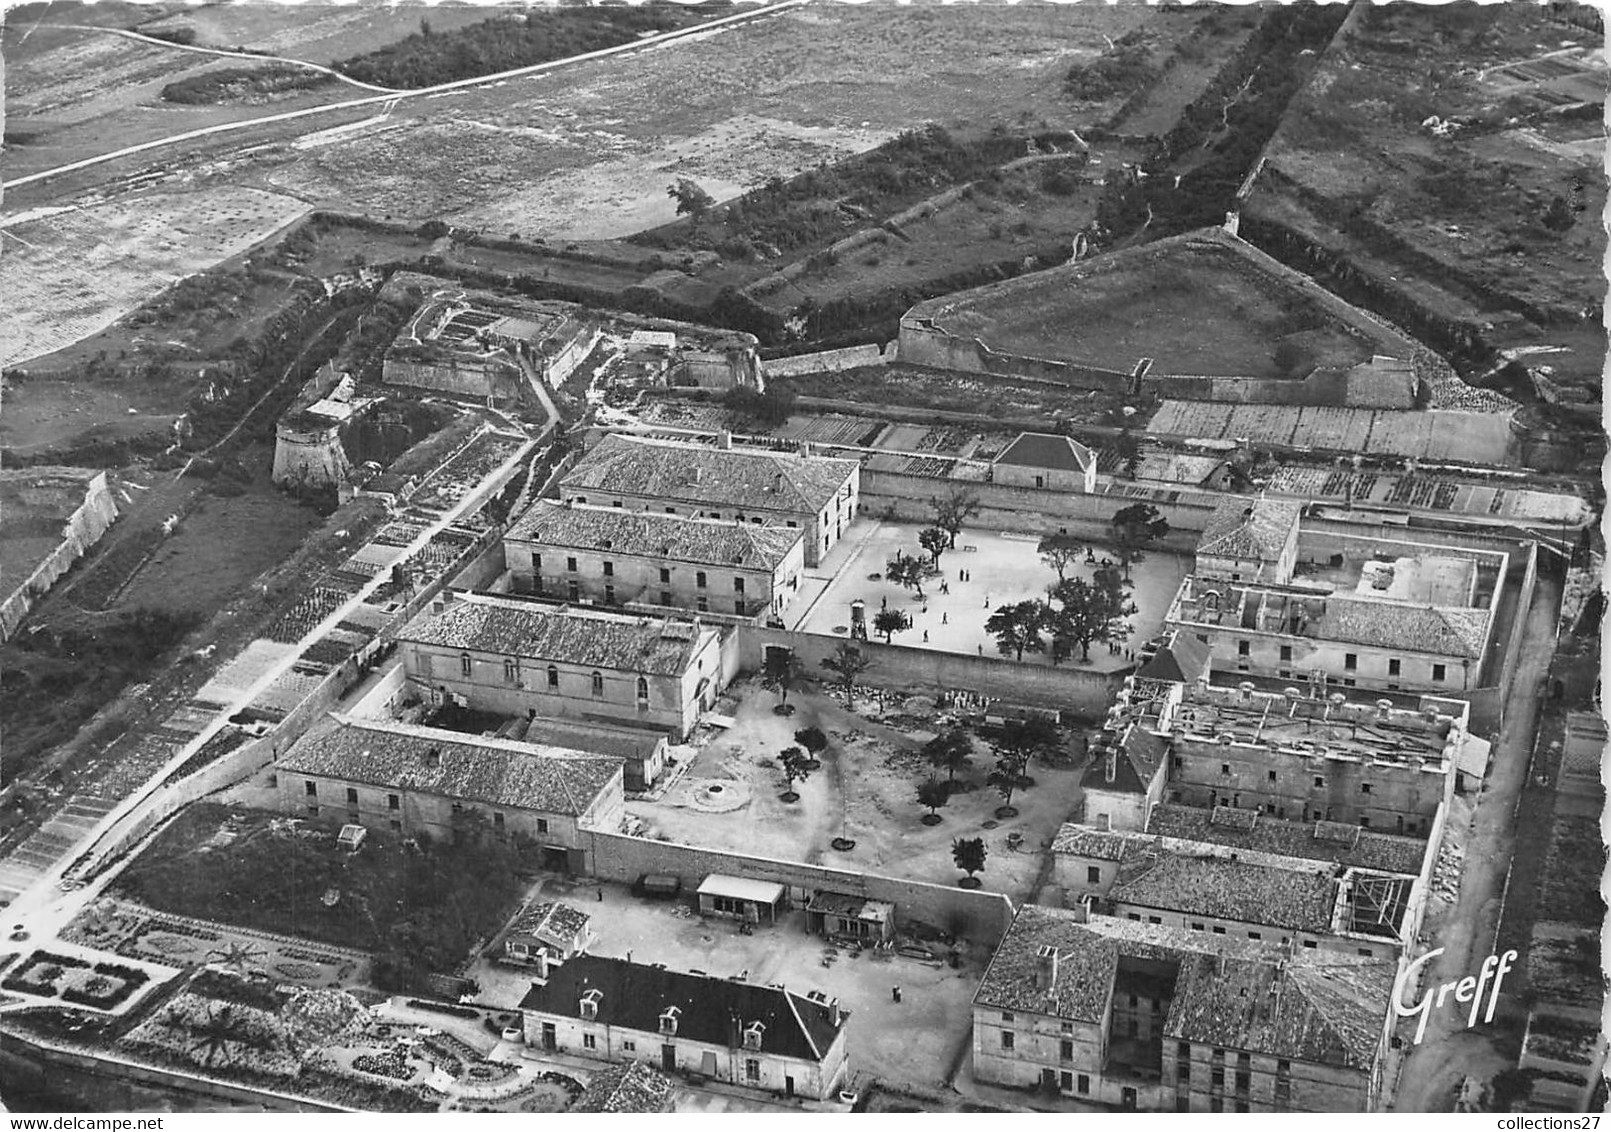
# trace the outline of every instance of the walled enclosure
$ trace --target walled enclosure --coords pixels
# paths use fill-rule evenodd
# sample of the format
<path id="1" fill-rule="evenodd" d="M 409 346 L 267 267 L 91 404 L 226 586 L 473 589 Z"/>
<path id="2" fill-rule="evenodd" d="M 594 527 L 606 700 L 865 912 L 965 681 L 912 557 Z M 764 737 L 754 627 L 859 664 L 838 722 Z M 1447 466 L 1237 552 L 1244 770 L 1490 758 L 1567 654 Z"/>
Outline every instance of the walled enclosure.
<path id="1" fill-rule="evenodd" d="M 116 502 L 108 486 L 105 472 L 90 473 L 80 469 L 39 468 L 0 473 L 0 487 L 25 497 L 31 485 L 44 483 L 44 491 L 83 490 L 83 500 L 61 524 L 59 543 L 20 584 L 11 589 L 0 608 L 0 640 L 9 640 L 38 599 L 48 593 L 55 582 L 105 534 L 117 517 Z"/>

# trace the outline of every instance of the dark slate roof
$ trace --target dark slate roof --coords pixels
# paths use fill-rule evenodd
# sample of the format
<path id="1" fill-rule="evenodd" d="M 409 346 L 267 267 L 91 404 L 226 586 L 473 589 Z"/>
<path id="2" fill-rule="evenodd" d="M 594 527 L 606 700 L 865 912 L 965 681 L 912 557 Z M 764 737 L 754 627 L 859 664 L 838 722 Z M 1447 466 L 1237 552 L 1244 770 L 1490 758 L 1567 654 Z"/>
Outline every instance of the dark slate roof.
<path id="1" fill-rule="evenodd" d="M 762 526 L 582 504 L 570 505 L 554 500 L 538 500 L 512 523 L 505 536 L 506 541 L 529 542 L 542 546 L 599 551 L 716 566 L 775 570 L 804 536 L 801 530 L 778 526 Z"/>
<path id="2" fill-rule="evenodd" d="M 1197 639 L 1195 634 L 1177 631 L 1136 673 L 1136 678 L 1178 683 L 1196 683 L 1208 669 L 1212 645 Z"/>
<path id="3" fill-rule="evenodd" d="M 673 1100 L 676 1087 L 672 1081 L 646 1062 L 632 1060 L 613 1065 L 595 1074 L 569 1111 L 588 1113 L 658 1113 L 667 1111 Z"/>
<path id="4" fill-rule="evenodd" d="M 1145 793 L 1154 775 L 1167 755 L 1169 738 L 1132 724 L 1116 743 L 1110 741 L 1106 752 L 1095 752 L 1082 777 L 1082 789 L 1126 793 Z"/>
<path id="5" fill-rule="evenodd" d="M 729 1047 L 742 1046 L 742 1030 L 754 1021 L 764 1023 L 762 1051 L 809 1061 L 823 1061 L 849 1015 L 842 1015 L 837 1026 L 831 1021 L 829 1005 L 776 987 L 675 971 L 618 959 L 583 955 L 552 971 L 545 985 L 534 985 L 520 1004 L 523 1010 L 579 1017 L 582 994 L 593 988 L 602 992 L 597 1018 L 602 1024 L 651 1033 L 659 1032 L 661 1014 L 667 1007 L 678 1006 L 678 1037 Z"/>
<path id="6" fill-rule="evenodd" d="M 620 760 L 554 748 L 537 748 L 498 740 L 469 738 L 457 732 L 341 717 L 335 726 L 306 734 L 275 764 L 279 774 L 303 774 L 490 805 L 570 816 L 581 815 L 621 771 Z"/>
<path id="7" fill-rule="evenodd" d="M 686 622 L 474 596 L 461 598 L 440 613 L 424 613 L 399 632 L 398 641 L 485 652 L 524 659 L 560 662 L 603 669 L 678 677 L 688 669 L 701 636 L 711 631 Z"/>
<path id="8" fill-rule="evenodd" d="M 530 744 L 561 747 L 583 752 L 639 761 L 650 758 L 658 746 L 667 740 L 665 734 L 660 732 L 554 718 L 540 718 L 530 721 L 522 740 Z"/>
<path id="9" fill-rule="evenodd" d="M 1321 861 L 1406 875 L 1419 875 L 1428 843 L 1421 839 L 1360 829 L 1355 839 L 1346 842 L 1318 837 L 1315 824 L 1278 819 L 1260 814 L 1250 831 L 1215 823 L 1210 810 L 1166 803 L 1154 807 L 1148 825 L 1149 834 L 1186 841 L 1202 842 L 1282 856 Z"/>
<path id="10" fill-rule="evenodd" d="M 992 462 L 999 464 L 1081 472 L 1087 471 L 1097 459 L 1090 449 L 1069 437 L 1053 434 L 1023 432 Z"/>
<path id="11" fill-rule="evenodd" d="M 992 959 L 973 1001 L 976 1007 L 1037 1013 L 1089 1023 L 1100 1023 L 1108 1008 L 1120 957 L 1168 962 L 1180 965 L 1174 998 L 1162 1030 L 1166 1038 L 1357 1069 L 1369 1068 L 1386 1019 L 1395 963 L 1326 955 L 1323 960 L 1291 956 L 1279 946 L 1094 915 L 1083 923 L 1075 912 L 1030 905 L 1022 906 Z M 1056 978 L 1048 989 L 1035 985 L 1043 947 L 1056 950 Z"/>
<path id="12" fill-rule="evenodd" d="M 717 447 L 611 434 L 579 461 L 560 483 L 566 497 L 578 491 L 596 491 L 721 507 L 807 513 L 821 512 L 858 468 L 857 461 L 753 449 Z"/>
<path id="13" fill-rule="evenodd" d="M 1293 527 L 1299 523 L 1302 505 L 1293 501 L 1237 497 L 1227 497 L 1217 505 L 1199 539 L 1197 554 L 1215 557 L 1272 560 L 1278 558 Z"/>
<path id="14" fill-rule="evenodd" d="M 1117 881 L 1108 894 L 1111 900 L 1154 908 L 1323 934 L 1330 930 L 1337 882 L 1326 873 L 1275 867 L 1208 856 L 1198 856 L 1161 850 L 1131 856 L 1121 868 Z"/>

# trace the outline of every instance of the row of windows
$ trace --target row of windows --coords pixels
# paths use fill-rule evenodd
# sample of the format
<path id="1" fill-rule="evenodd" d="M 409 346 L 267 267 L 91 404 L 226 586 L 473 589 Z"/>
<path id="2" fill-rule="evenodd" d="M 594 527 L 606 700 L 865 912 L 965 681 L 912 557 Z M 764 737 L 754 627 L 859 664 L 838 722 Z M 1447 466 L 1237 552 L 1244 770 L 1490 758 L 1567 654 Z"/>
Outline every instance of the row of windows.
<path id="1" fill-rule="evenodd" d="M 512 684 L 520 684 L 522 676 L 522 670 L 518 659 L 505 658 L 503 664 L 505 681 Z M 590 690 L 594 697 L 602 698 L 605 693 L 605 683 L 603 673 L 596 670 L 590 673 Z M 560 688 L 560 671 L 554 664 L 546 667 L 546 685 L 552 689 Z M 468 679 L 474 675 L 474 659 L 468 652 L 460 656 L 461 674 Z M 636 696 L 641 702 L 649 699 L 649 683 L 646 677 L 640 676 L 636 680 Z"/>
<path id="2" fill-rule="evenodd" d="M 1447 679 L 1447 664 L 1434 662 L 1431 666 L 1431 681 L 1442 682 Z M 1344 671 L 1354 672 L 1359 670 L 1359 655 L 1355 653 L 1344 653 Z M 1387 662 L 1387 676 L 1396 677 L 1401 675 L 1401 660 L 1397 658 L 1389 658 Z M 1246 639 L 1237 641 L 1237 652 L 1239 657 L 1250 657 L 1252 643 Z M 1283 644 L 1279 649 L 1279 659 L 1283 662 L 1291 662 L 1293 658 L 1293 646 Z"/>
<path id="3" fill-rule="evenodd" d="M 742 511 L 734 511 L 730 520 L 740 523 L 748 521 L 753 525 L 762 525 L 766 521 L 763 516 L 746 516 Z M 713 510 L 708 512 L 702 511 L 690 512 L 694 517 L 716 520 L 723 520 L 724 516 L 722 512 Z M 679 513 L 675 506 L 665 505 L 663 509 L 665 514 L 675 515 Z M 798 521 L 790 519 L 785 521 L 786 527 L 798 529 Z M 586 505 L 589 500 L 583 496 L 577 496 L 572 500 L 576 503 Z M 623 509 L 623 500 L 611 500 L 611 506 L 618 509 Z"/>
<path id="4" fill-rule="evenodd" d="M 1312 811 L 1301 807 L 1296 820 L 1334 821 L 1333 809 L 1329 807 L 1315 807 Z M 1403 814 L 1395 814 L 1396 834 L 1419 834 L 1422 830 L 1422 821 L 1412 818 L 1407 821 Z M 1287 820 L 1286 807 L 1272 802 L 1263 804 L 1263 812 L 1280 820 Z M 1359 815 L 1358 822 L 1361 828 L 1372 828 L 1371 818 L 1367 815 Z M 1168 800 L 1172 803 L 1182 802 L 1181 790 L 1170 790 Z M 1211 790 L 1208 804 L 1212 806 L 1222 804 L 1217 790 Z M 1228 804 L 1233 808 L 1241 808 L 1241 793 L 1235 793 Z"/>
<path id="5" fill-rule="evenodd" d="M 708 576 L 706 571 L 700 570 L 695 572 L 695 586 L 702 589 L 708 587 Z M 745 577 L 735 575 L 732 580 L 734 593 L 745 593 Z M 659 572 L 659 580 L 663 583 L 671 583 L 673 567 L 660 567 Z M 607 577 L 615 577 L 614 563 L 606 559 L 602 564 L 602 576 Z M 575 573 L 579 571 L 578 560 L 574 555 L 566 558 L 566 568 L 568 572 Z M 533 574 L 540 575 L 543 567 L 541 554 L 533 554 Z M 574 592 L 578 584 L 573 580 L 570 584 Z"/>
<path id="6" fill-rule="evenodd" d="M 1359 794 L 1368 795 L 1372 794 L 1372 784 L 1368 782 L 1359 783 Z M 1221 776 L 1232 776 L 1232 763 L 1222 763 L 1220 769 Z M 1325 777 L 1317 775 L 1313 777 L 1313 788 L 1325 788 Z M 1184 757 L 1175 755 L 1172 762 L 1176 770 L 1184 769 Z M 1278 783 L 1278 775 L 1276 770 L 1267 770 L 1267 782 L 1273 784 Z"/>

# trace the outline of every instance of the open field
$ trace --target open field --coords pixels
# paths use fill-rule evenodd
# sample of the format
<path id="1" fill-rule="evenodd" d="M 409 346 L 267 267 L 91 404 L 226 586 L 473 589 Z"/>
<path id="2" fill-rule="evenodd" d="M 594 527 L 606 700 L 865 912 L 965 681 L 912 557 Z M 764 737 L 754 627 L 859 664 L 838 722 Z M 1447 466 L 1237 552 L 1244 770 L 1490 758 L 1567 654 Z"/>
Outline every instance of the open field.
<path id="1" fill-rule="evenodd" d="M 427 11 L 416 7 L 355 5 L 339 7 L 313 4 L 299 5 L 293 19 L 277 8 L 251 4 L 211 4 L 182 10 L 139 24 L 138 30 L 150 35 L 186 28 L 195 31 L 197 46 L 228 48 L 243 47 L 251 51 L 329 65 L 344 58 L 377 50 L 419 31 L 421 17 L 428 18 L 432 30 L 444 32 L 488 20 L 497 14 L 472 5 L 434 5 Z"/>
<path id="2" fill-rule="evenodd" d="M 1232 404 L 1165 400 L 1146 428 L 1149 433 L 1211 439 L 1247 438 L 1255 443 L 1328 449 L 1502 466 L 1511 462 L 1512 436 L 1507 415 L 1443 410 L 1419 412 L 1339 408 Z"/>
<path id="3" fill-rule="evenodd" d="M 1271 143 L 1269 169 L 1250 199 L 1247 216 L 1275 221 L 1370 269 L 1371 274 L 1435 316 L 1481 322 L 1525 316 L 1520 324 L 1485 334 L 1496 347 L 1566 345 L 1574 348 L 1546 359 L 1562 384 L 1598 390 L 1604 345 L 1597 312 L 1578 323 L 1586 305 L 1598 311 L 1605 235 L 1597 219 L 1605 203 L 1600 112 L 1606 81 L 1605 53 L 1586 30 L 1551 21 L 1545 8 L 1457 4 L 1437 9 L 1375 8 L 1358 12 L 1335 42 Z M 1578 326 L 1595 333 L 1600 346 L 1554 340 Z M 1437 134 L 1426 122 L 1454 122 Z"/>
<path id="4" fill-rule="evenodd" d="M 1079 390 L 1061 384 L 1016 382 L 1009 378 L 929 369 L 908 365 L 894 364 L 835 372 L 769 378 L 769 383 L 806 397 L 834 399 L 868 404 L 988 415 L 1000 418 L 1036 418 L 1042 426 L 1065 420 L 1085 424 L 1116 424 L 1123 398 L 1115 394 Z"/>
<path id="5" fill-rule="evenodd" d="M 1036 783 L 1012 796 L 1018 815 L 1001 821 L 993 816 L 1003 797 L 983 782 L 996 757 L 982 740 L 976 740 L 973 765 L 957 773 L 957 788 L 937 825 L 924 825 L 915 789 L 933 771 L 918 750 L 934 733 L 932 701 L 921 715 L 878 722 L 872 701 L 858 696 L 858 713 L 846 712 L 842 697 L 817 690 L 790 694 L 797 713 L 783 718 L 773 714 L 776 696 L 749 679 L 728 689 L 735 726 L 711 738 L 659 800 L 629 800 L 628 813 L 643 823 L 646 834 L 684 843 L 950 885 L 962 878 L 950 854 L 953 837 L 984 836 L 989 857 L 980 878 L 986 890 L 1005 893 L 1018 903 L 1037 888 L 1043 854 L 1055 831 L 1079 807 L 1079 775 L 1070 759 L 1053 766 L 1035 762 L 1027 771 Z M 779 799 L 785 785 L 775 760 L 782 748 L 793 745 L 794 730 L 819 726 L 830 739 L 819 769 L 794 787 L 801 800 L 789 804 Z M 849 851 L 833 850 L 831 840 L 842 836 L 857 842 Z"/>
<path id="6" fill-rule="evenodd" d="M 105 327 L 182 276 L 202 269 L 247 249 L 308 211 L 305 205 L 290 198 L 253 189 L 218 187 L 202 193 L 155 192 L 9 224 L 0 231 L 0 288 L 8 298 L 0 312 L 0 365 L 13 366 L 62 348 Z"/>
<path id="7" fill-rule="evenodd" d="M 941 575 L 924 585 L 924 601 L 886 580 L 872 581 L 870 575 L 882 572 L 897 550 L 909 555 L 918 554 L 918 525 L 857 519 L 820 568 L 806 572 L 801 595 L 785 614 L 803 631 L 846 637 L 852 600 L 866 601 L 869 621 L 884 606 L 910 613 L 913 627 L 894 636 L 893 644 L 963 654 L 1000 656 L 995 640 L 984 631 L 984 622 L 1000 605 L 1045 598 L 1047 586 L 1057 582 L 1056 572 L 1039 558 L 1036 538 L 964 528 L 956 548 L 941 555 Z M 1163 617 L 1190 564 L 1173 553 L 1157 550 L 1131 566 L 1134 589 L 1130 592 L 1141 611 L 1130 619 L 1134 646 L 1162 631 Z M 1075 658 L 1064 663 L 1098 671 L 1115 670 L 1128 663 L 1123 655 L 1110 655 L 1105 644 L 1094 644 L 1089 665 Z M 1067 573 L 1090 580 L 1096 568 L 1082 560 Z M 1026 653 L 1020 664 L 1049 665 L 1048 656 Z M 1093 544 L 1095 557 L 1117 559 L 1116 551 Z M 966 569 L 970 580 L 961 582 L 957 571 Z M 823 574 L 833 578 L 822 590 Z M 943 581 L 951 592 L 940 592 Z"/>

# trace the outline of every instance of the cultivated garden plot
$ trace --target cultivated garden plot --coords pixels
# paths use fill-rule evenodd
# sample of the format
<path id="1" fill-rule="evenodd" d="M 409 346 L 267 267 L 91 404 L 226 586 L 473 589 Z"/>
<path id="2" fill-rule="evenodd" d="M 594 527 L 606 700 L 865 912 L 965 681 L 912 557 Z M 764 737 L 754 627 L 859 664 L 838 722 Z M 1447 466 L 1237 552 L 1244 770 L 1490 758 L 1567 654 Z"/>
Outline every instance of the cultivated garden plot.
<path id="1" fill-rule="evenodd" d="M 165 192 L 138 195 L 8 225 L 0 233 L 0 288 L 8 297 L 0 312 L 0 365 L 13 366 L 53 352 L 100 330 L 156 295 L 179 277 L 211 266 L 256 244 L 304 214 L 309 208 L 296 199 L 255 189 L 217 186 L 204 193 Z"/>

